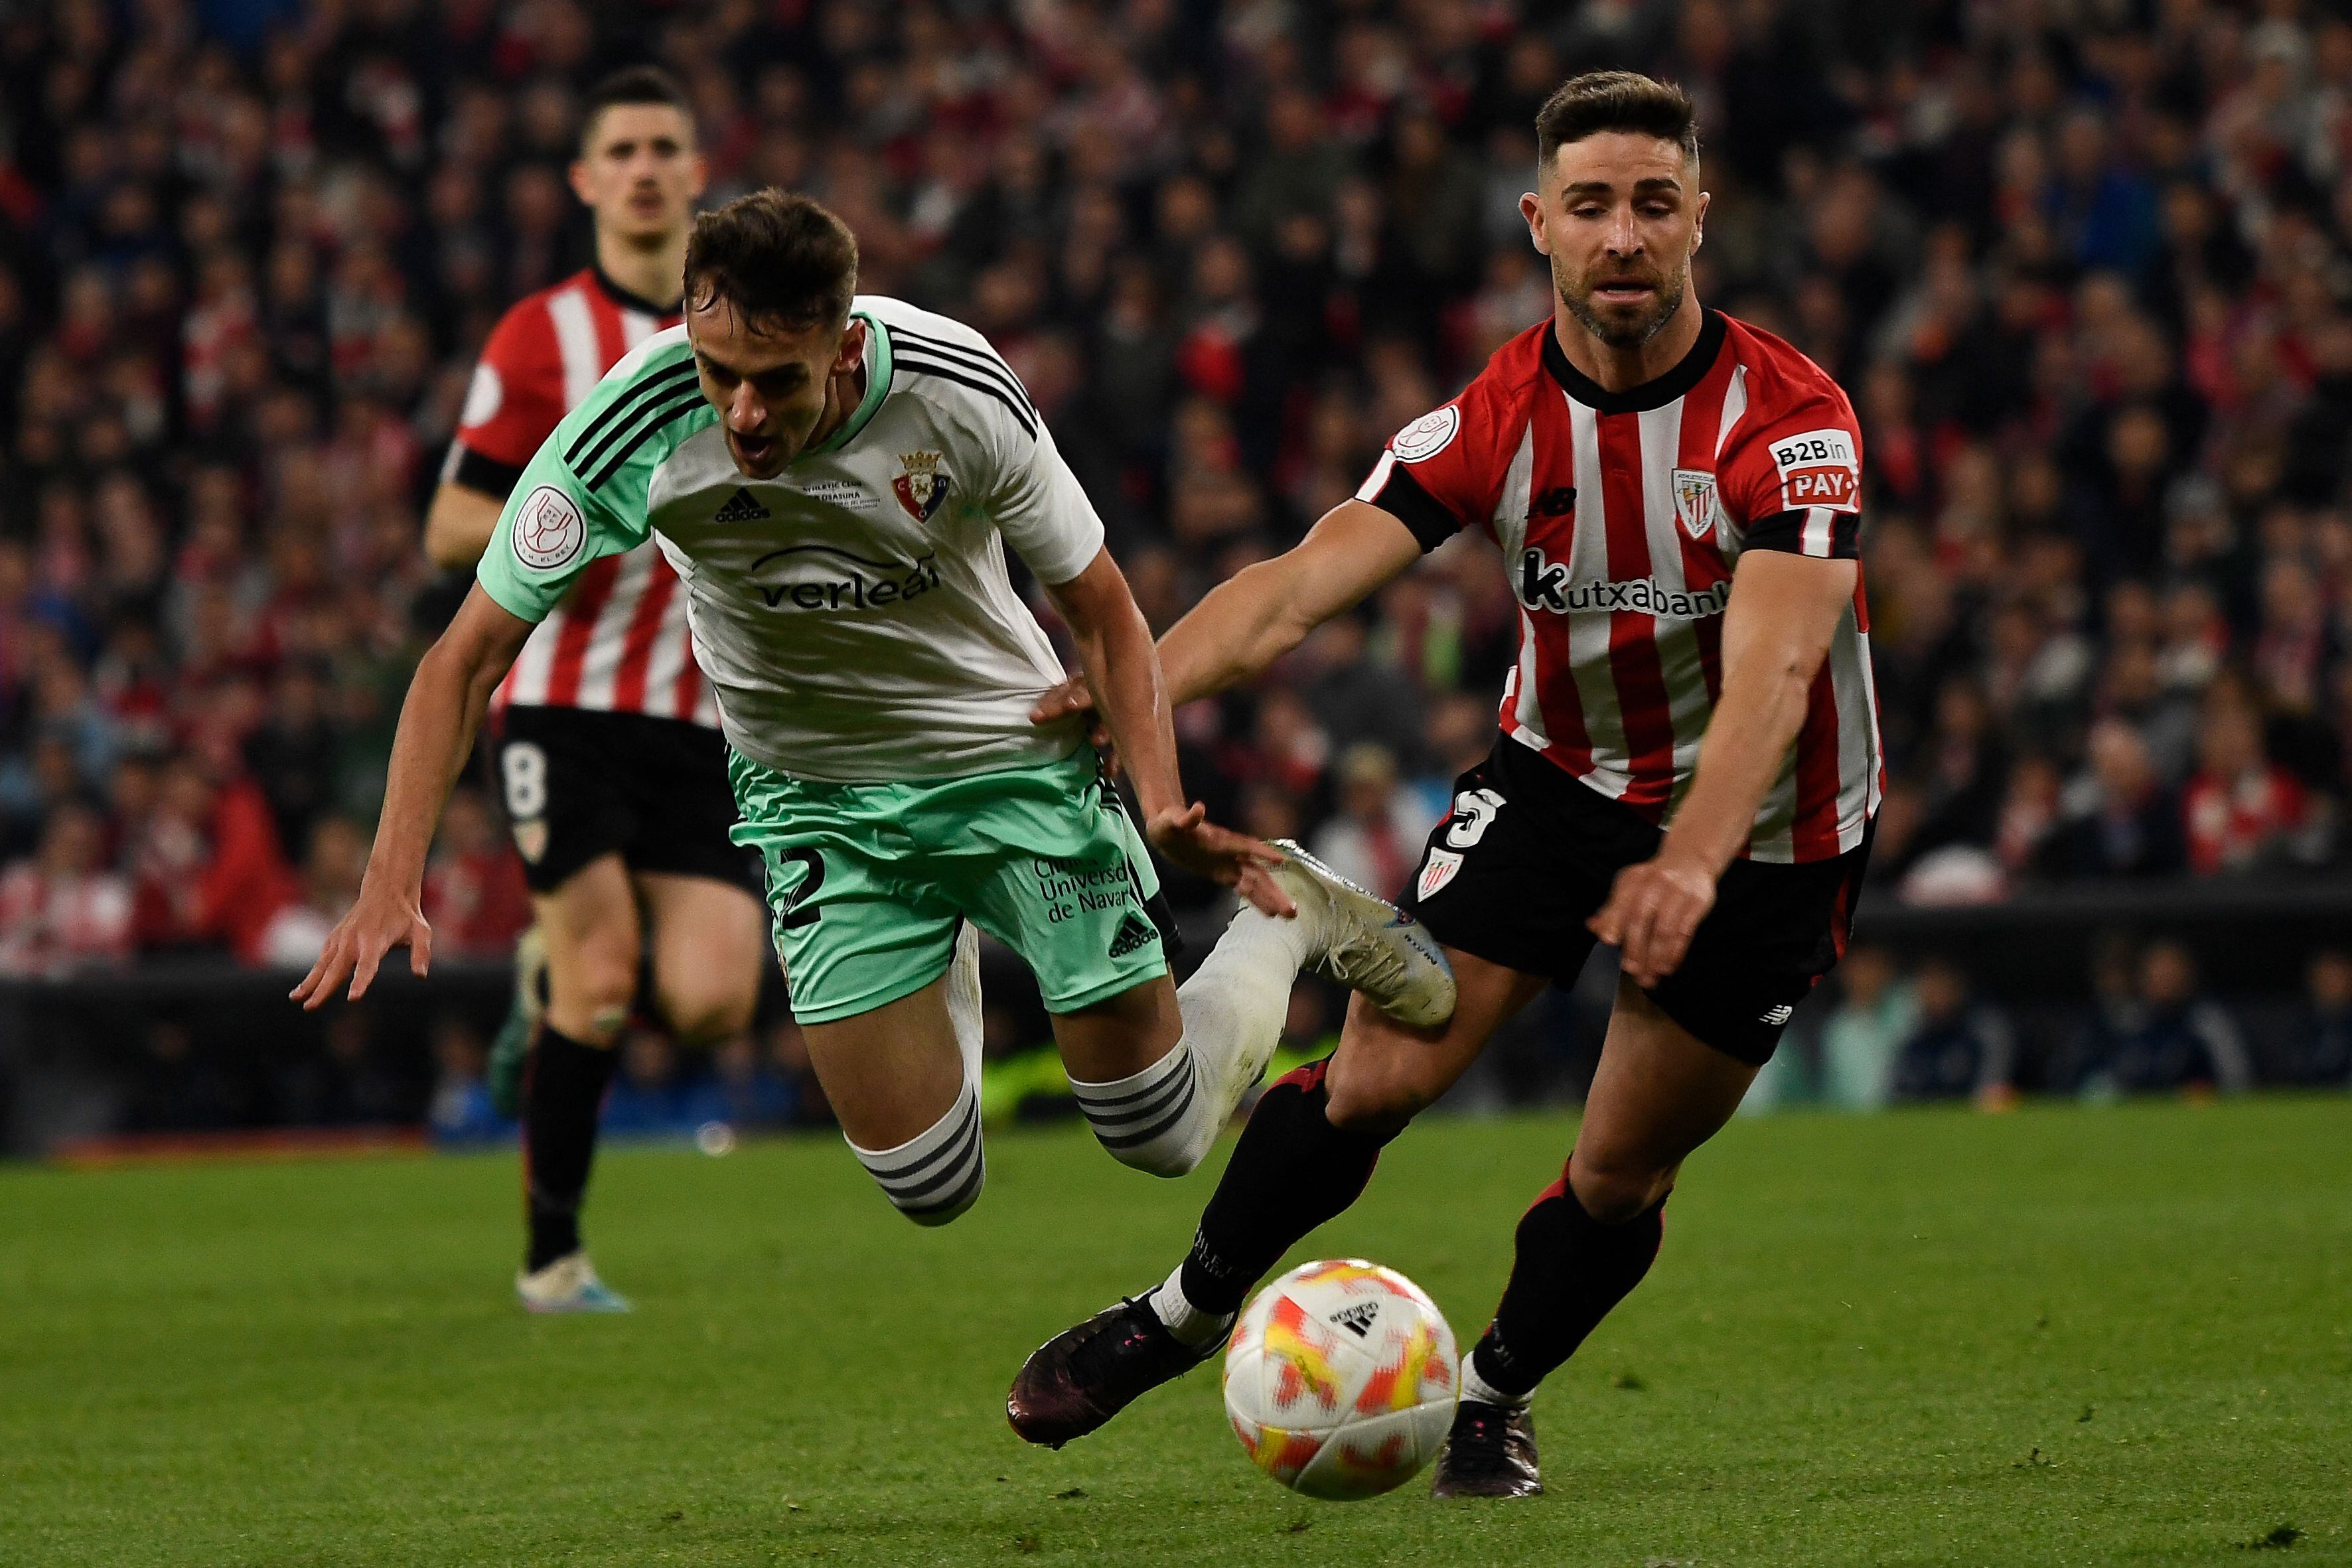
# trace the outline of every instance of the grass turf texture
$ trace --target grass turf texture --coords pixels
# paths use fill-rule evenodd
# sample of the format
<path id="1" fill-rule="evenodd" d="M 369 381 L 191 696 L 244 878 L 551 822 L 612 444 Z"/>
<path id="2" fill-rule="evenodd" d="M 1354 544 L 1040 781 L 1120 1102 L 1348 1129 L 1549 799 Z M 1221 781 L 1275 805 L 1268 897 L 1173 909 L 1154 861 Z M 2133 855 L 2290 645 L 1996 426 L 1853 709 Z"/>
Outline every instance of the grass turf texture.
<path id="1" fill-rule="evenodd" d="M 0 1174 L 0 1564 L 1114 1563 L 1946 1564 L 2347 1563 L 2352 1542 L 2352 1102 L 1742 1122 L 1690 1163 L 1655 1272 L 1538 1398 L 1549 1495 L 1528 1503 L 1434 1505 L 1421 1484 L 1364 1505 L 1313 1504 L 1258 1477 L 1223 1425 L 1214 1370 L 1204 1369 L 1061 1454 L 1026 1448 L 1004 1427 L 1002 1392 L 1024 1353 L 1067 1322 L 1159 1277 L 1187 1237 L 1212 1176 L 1162 1184 L 1114 1166 L 1077 1131 L 996 1137 L 983 1203 L 943 1232 L 898 1219 L 836 1141 L 816 1137 L 734 1154 L 619 1153 L 602 1166 L 590 1229 L 604 1272 L 640 1305 L 630 1319 L 527 1320 L 509 1301 L 515 1166 L 499 1157 Z M 1569 1144 L 1565 1120 L 1428 1123 L 1392 1147 L 1367 1197 L 1302 1255 L 1360 1254 L 1394 1263 L 1433 1291 L 1468 1344 L 1507 1273 L 1510 1225 Z"/>

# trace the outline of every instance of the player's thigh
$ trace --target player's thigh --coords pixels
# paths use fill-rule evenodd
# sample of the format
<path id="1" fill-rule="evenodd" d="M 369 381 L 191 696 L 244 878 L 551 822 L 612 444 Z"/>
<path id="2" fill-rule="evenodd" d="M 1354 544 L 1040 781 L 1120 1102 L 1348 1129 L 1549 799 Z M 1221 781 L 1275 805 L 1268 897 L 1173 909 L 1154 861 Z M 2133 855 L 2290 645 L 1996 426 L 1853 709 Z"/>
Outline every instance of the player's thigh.
<path id="1" fill-rule="evenodd" d="M 1665 1194 L 1683 1159 L 1714 1134 L 1736 1112 L 1759 1068 L 1701 1041 L 1630 981 L 1621 979 L 1605 1040 L 1580 1127 L 1569 1177 L 1580 1203 L 1596 1217 L 1609 1222 L 1632 1217 Z"/>
<path id="2" fill-rule="evenodd" d="M 606 852 L 581 866 L 551 890 L 534 895 L 533 904 L 548 959 L 548 1017 L 554 1029 L 575 1039 L 605 1042 L 625 1023 L 635 989 L 643 942 L 638 909 L 628 874 L 617 852 Z"/>
<path id="3" fill-rule="evenodd" d="M 1457 988 L 1456 1009 L 1445 1025 L 1434 1030 L 1418 1030 L 1388 1017 L 1360 995 L 1352 995 L 1339 1043 L 1324 1079 L 1329 1118 L 1336 1126 L 1393 1131 L 1442 1096 L 1467 1070 L 1496 1030 L 1550 984 L 1546 977 L 1527 974 L 1448 946 Z"/>
<path id="4" fill-rule="evenodd" d="M 1134 1060 L 1137 1071 L 1174 1045 L 1176 1026 L 1168 960 L 1173 928 L 1149 855 L 1113 790 L 1099 780 L 1090 749 L 1059 764 L 1005 771 L 958 786 L 925 806 L 927 838 L 956 837 L 980 849 L 932 857 L 943 890 L 986 932 L 1013 950 L 1032 971 L 1049 1015 L 1077 1020 L 1056 1035 L 1089 1065 L 1065 1060 L 1082 1081 L 1097 1082 L 1127 1072 L 1087 1073 L 1108 1061 Z"/>
<path id="5" fill-rule="evenodd" d="M 1165 972 L 1077 1009 L 1051 1014 L 1057 1047 L 1068 1076 L 1082 1083 L 1108 1082 L 1132 1076 L 1162 1059 L 1180 1043 L 1182 1027 L 1174 981 Z"/>
<path id="6" fill-rule="evenodd" d="M 757 1003 L 761 981 L 768 960 L 763 903 L 740 885 L 700 876 L 664 873 L 639 873 L 632 879 L 645 915 L 655 1005 L 665 1024 L 682 1040 L 695 1042 L 723 1038 L 748 1028 Z"/>
<path id="7" fill-rule="evenodd" d="M 863 1150 L 897 1148 L 936 1125 L 953 1110 L 963 1086 L 964 1068 L 945 1000 L 945 977 L 868 1011 L 802 1026 L 811 1064 L 848 1142 Z"/>

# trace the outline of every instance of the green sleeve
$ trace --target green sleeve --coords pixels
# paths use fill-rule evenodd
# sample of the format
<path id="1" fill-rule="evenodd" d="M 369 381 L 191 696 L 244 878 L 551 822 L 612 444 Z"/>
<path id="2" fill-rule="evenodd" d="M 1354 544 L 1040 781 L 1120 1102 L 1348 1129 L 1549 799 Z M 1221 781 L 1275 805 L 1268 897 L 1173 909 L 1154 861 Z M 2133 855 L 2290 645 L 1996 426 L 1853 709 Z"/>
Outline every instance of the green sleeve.
<path id="1" fill-rule="evenodd" d="M 673 446 L 701 401 L 694 381 L 690 350 L 666 332 L 621 361 L 541 444 L 511 492 L 477 570 L 481 588 L 503 608 L 533 623 L 542 621 L 591 561 L 636 548 L 651 532 L 646 498 L 653 469 Z"/>

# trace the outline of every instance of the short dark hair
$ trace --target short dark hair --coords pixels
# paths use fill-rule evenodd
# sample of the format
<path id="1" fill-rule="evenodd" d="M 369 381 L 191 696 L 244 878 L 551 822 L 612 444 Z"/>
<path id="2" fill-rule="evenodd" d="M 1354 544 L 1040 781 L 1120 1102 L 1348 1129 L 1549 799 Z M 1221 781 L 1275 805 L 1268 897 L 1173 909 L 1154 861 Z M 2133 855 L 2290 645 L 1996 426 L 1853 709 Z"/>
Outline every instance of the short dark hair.
<path id="1" fill-rule="evenodd" d="M 704 309 L 719 299 L 729 303 L 749 324 L 797 329 L 845 324 L 857 284 L 858 251 L 855 235 L 837 216 L 811 197 L 771 187 L 751 193 L 698 216 L 688 240 L 684 271 L 685 297 L 689 309 Z"/>
<path id="2" fill-rule="evenodd" d="M 1536 117 L 1539 164 L 1548 167 L 1559 147 L 1604 131 L 1624 131 L 1679 143 L 1685 160 L 1695 164 L 1699 159 L 1699 144 L 1693 102 L 1680 87 L 1629 70 L 1587 72 L 1565 82 L 1544 104 Z"/>
<path id="3" fill-rule="evenodd" d="M 693 107 L 685 89 L 674 76 L 654 65 L 636 65 L 621 68 L 604 77 L 593 87 L 584 99 L 580 123 L 580 143 L 583 153 L 601 115 L 608 109 L 627 105 L 652 105 L 671 107 L 678 110 L 693 126 Z"/>

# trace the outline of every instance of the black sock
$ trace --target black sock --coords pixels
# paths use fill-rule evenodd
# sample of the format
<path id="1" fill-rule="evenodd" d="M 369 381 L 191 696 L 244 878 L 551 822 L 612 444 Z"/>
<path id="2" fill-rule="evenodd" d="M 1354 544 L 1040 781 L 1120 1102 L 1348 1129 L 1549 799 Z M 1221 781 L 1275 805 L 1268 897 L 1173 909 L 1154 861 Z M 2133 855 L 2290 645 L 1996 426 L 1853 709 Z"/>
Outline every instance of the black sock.
<path id="1" fill-rule="evenodd" d="M 579 1212 L 589 1177 L 601 1105 L 614 1069 L 616 1049 L 583 1045 L 542 1022 L 526 1064 L 522 1125 L 529 1244 L 526 1269 L 535 1270 L 580 1249 Z"/>
<path id="2" fill-rule="evenodd" d="M 1326 1116 L 1328 1099 L 1323 1084 L 1328 1057 L 1281 1077 L 1259 1098 L 1208 1206 L 1181 1272 L 1181 1284 L 1187 1301 L 1202 1311 L 1221 1313 L 1236 1312 L 1249 1291 L 1294 1243 L 1350 1206 L 1370 1179 L 1381 1149 L 1394 1136 L 1336 1128 Z"/>
<path id="3" fill-rule="evenodd" d="M 1473 1351 L 1477 1375 L 1497 1391 L 1523 1398 L 1547 1375 L 1568 1359 L 1599 1322 L 1643 1277 L 1657 1254 L 1662 1239 L 1664 1197 L 1622 1224 L 1602 1224 L 1580 1204 L 1564 1174 L 1527 1212 L 1517 1228 L 1514 1268 L 1494 1320 Z"/>

